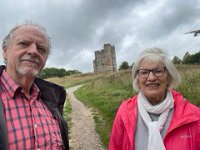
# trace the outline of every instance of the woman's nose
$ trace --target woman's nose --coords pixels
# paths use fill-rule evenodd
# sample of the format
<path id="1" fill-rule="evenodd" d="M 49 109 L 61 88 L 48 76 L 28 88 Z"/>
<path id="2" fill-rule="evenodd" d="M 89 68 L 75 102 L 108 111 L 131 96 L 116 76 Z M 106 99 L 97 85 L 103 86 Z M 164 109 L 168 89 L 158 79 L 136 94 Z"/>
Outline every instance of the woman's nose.
<path id="1" fill-rule="evenodd" d="M 151 70 L 149 73 L 148 79 L 150 80 L 153 80 L 157 78 Z"/>

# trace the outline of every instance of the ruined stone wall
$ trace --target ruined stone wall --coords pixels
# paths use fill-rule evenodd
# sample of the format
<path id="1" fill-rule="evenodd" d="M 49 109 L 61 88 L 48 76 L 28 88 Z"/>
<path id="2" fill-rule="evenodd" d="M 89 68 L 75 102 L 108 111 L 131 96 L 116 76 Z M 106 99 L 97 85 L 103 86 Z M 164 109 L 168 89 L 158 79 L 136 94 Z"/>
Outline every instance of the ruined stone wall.
<path id="1" fill-rule="evenodd" d="M 117 71 L 116 55 L 115 51 L 115 47 L 110 44 L 104 44 L 104 49 L 96 51 L 95 52 L 95 58 L 93 62 L 94 72 L 113 72 Z"/>

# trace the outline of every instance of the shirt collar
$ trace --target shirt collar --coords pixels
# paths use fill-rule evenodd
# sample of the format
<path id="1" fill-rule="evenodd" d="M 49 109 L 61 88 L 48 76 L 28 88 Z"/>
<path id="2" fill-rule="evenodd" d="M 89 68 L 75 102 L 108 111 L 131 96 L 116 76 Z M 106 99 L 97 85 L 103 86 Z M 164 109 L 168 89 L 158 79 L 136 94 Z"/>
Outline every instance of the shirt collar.
<path id="1" fill-rule="evenodd" d="M 17 92 L 21 91 L 22 93 L 22 88 L 9 76 L 5 70 L 4 70 L 1 77 L 1 81 L 4 86 L 5 89 L 9 95 L 13 98 Z M 34 82 L 31 88 L 31 96 L 32 96 L 38 99 L 38 98 L 40 95 L 40 91 L 36 84 Z"/>
<path id="2" fill-rule="evenodd" d="M 39 100 L 39 98 L 41 95 L 41 93 L 39 89 L 35 83 L 34 82 L 31 88 L 31 97 L 34 99 Z"/>

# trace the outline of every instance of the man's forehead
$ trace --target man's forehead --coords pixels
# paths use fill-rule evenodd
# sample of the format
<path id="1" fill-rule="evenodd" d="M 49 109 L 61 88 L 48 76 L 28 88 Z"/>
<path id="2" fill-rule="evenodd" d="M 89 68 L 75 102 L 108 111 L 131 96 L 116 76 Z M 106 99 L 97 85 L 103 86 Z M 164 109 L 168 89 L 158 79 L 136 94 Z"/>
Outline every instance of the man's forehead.
<path id="1" fill-rule="evenodd" d="M 42 41 L 42 39 L 46 41 L 47 41 L 47 37 L 46 37 L 44 32 L 37 27 L 29 25 L 24 25 L 15 30 L 15 32 L 13 34 L 13 38 L 16 37 L 24 37 L 35 38 L 33 39 L 37 38 L 41 39 Z"/>

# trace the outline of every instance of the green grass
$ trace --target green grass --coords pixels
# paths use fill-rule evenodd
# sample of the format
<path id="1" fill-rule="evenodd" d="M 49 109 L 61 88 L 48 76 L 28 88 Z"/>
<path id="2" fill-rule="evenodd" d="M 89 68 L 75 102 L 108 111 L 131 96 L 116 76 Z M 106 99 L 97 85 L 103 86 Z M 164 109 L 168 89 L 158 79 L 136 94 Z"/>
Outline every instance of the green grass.
<path id="1" fill-rule="evenodd" d="M 63 112 L 63 116 L 66 121 L 67 121 L 68 129 L 68 135 L 71 133 L 72 121 L 71 115 L 72 111 L 72 107 L 70 101 L 69 102 L 69 97 L 66 98 L 68 99 L 66 99 L 64 108 Z M 68 136 L 69 138 L 71 137 L 69 136 Z M 71 150 L 71 147 L 70 148 Z"/>
<path id="2" fill-rule="evenodd" d="M 99 134 L 101 138 L 101 140 L 104 146 L 107 147 L 109 140 L 109 135 L 112 125 L 113 120 L 117 110 L 123 99 L 127 99 L 128 98 L 133 94 L 132 86 L 132 79 L 131 79 L 129 71 L 125 71 L 127 72 L 122 72 L 118 74 L 114 74 L 106 77 L 107 78 L 100 79 L 93 81 L 89 84 L 85 85 L 75 92 L 75 96 L 85 104 L 98 110 L 98 115 L 93 116 L 96 123 L 96 129 Z"/>
<path id="3" fill-rule="evenodd" d="M 65 104 L 63 112 L 63 116 L 66 121 L 67 121 L 68 125 L 69 133 L 71 131 L 72 121 L 71 122 L 71 117 L 72 109 L 71 104 L 69 100 L 69 98 L 67 98 L 65 102 Z"/>
<path id="4" fill-rule="evenodd" d="M 184 65 L 180 66 L 177 66 L 177 67 L 181 74 L 182 78 L 182 82 L 181 84 L 176 90 L 180 91 L 184 96 L 184 97 L 188 99 L 194 104 L 198 106 L 200 106 L 200 65 Z"/>
<path id="5" fill-rule="evenodd" d="M 61 77 L 63 78 L 55 77 L 46 79 L 46 80 L 57 84 L 66 87 L 64 88 L 68 88 L 76 85 L 87 83 L 94 80 L 101 78 L 107 75 L 108 74 L 98 74 L 92 73 L 89 73 L 85 74 L 77 74 L 69 76 Z"/>

